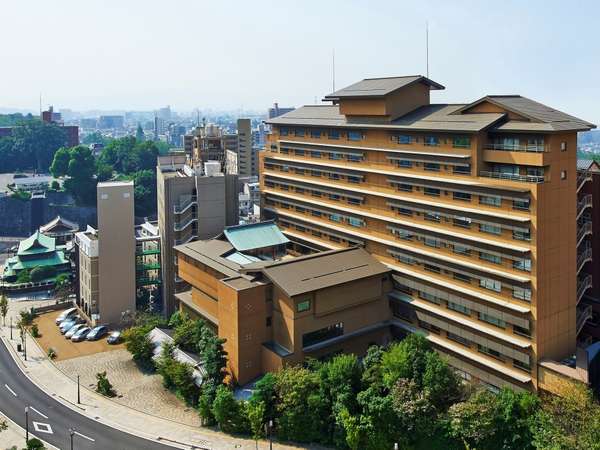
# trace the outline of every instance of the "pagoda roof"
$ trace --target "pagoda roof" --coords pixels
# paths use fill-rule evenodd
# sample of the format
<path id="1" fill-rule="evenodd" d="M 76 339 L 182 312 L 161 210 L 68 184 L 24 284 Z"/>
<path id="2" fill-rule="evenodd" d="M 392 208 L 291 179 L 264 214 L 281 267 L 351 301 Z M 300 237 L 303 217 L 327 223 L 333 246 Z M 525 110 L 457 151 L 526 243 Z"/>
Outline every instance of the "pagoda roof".
<path id="1" fill-rule="evenodd" d="M 55 238 L 49 237 L 43 234 L 38 230 L 32 235 L 28 238 L 20 242 L 19 245 L 17 254 L 20 256 L 23 255 L 30 255 L 47 253 L 56 251 Z"/>

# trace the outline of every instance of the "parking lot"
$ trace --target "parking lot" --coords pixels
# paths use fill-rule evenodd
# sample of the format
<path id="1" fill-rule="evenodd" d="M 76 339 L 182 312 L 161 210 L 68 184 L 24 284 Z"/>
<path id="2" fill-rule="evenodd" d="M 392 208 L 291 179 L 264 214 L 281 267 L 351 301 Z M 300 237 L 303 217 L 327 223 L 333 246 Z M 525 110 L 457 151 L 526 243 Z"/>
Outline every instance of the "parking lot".
<path id="1" fill-rule="evenodd" d="M 36 339 L 47 354 L 48 348 L 53 348 L 57 355 L 55 359 L 57 361 L 95 354 L 102 352 L 111 351 L 124 348 L 124 344 L 114 345 L 109 345 L 106 341 L 106 337 L 101 338 L 100 340 L 94 341 L 72 342 L 64 337 L 55 323 L 56 317 L 63 311 L 54 311 L 40 315 L 34 320 L 38 326 L 40 337 Z"/>

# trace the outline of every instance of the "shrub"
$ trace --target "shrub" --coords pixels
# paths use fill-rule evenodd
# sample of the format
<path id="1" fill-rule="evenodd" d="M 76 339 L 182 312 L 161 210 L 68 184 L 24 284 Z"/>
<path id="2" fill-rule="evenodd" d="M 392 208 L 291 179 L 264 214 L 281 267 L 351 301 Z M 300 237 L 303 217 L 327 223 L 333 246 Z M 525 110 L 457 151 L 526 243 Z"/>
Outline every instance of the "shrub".
<path id="1" fill-rule="evenodd" d="M 212 412 L 221 430 L 228 433 L 241 433 L 249 431 L 249 424 L 245 414 L 242 414 L 243 407 L 238 403 L 230 389 L 224 385 L 220 385 L 217 389 L 215 398 L 212 407 Z"/>
<path id="2" fill-rule="evenodd" d="M 31 328 L 31 333 L 32 337 L 37 338 L 41 336 L 39 332 L 39 329 L 37 324 L 33 324 Z"/>
<path id="3" fill-rule="evenodd" d="M 116 396 L 116 392 L 114 390 L 112 385 L 107 378 L 106 371 L 96 374 L 97 384 L 96 391 L 101 394 L 108 397 L 112 397 Z"/>
<path id="4" fill-rule="evenodd" d="M 53 348 L 49 348 L 47 354 L 48 357 L 52 360 L 56 358 L 57 356 L 56 350 Z"/>
<path id="5" fill-rule="evenodd" d="M 51 266 L 42 266 L 40 267 L 36 267 L 32 269 L 30 273 L 30 277 L 32 282 L 37 282 L 42 281 L 46 279 L 52 278 L 56 276 L 56 269 Z"/>
<path id="6" fill-rule="evenodd" d="M 137 363 L 142 367 L 148 370 L 154 370 L 153 356 L 154 346 L 148 336 L 149 330 L 145 327 L 133 327 L 124 331 L 123 336 L 127 350 L 131 353 L 134 360 Z"/>
<path id="7" fill-rule="evenodd" d="M 50 186 L 52 190 L 57 191 L 61 190 L 60 189 L 60 184 L 57 180 L 53 180 Z"/>
<path id="8" fill-rule="evenodd" d="M 42 441 L 36 438 L 32 438 L 27 441 L 27 445 L 25 449 L 23 450 L 43 450 L 47 448 L 43 445 Z"/>
<path id="9" fill-rule="evenodd" d="M 25 269 L 18 273 L 16 280 L 16 283 L 22 284 L 31 282 L 31 279 L 29 270 Z"/>

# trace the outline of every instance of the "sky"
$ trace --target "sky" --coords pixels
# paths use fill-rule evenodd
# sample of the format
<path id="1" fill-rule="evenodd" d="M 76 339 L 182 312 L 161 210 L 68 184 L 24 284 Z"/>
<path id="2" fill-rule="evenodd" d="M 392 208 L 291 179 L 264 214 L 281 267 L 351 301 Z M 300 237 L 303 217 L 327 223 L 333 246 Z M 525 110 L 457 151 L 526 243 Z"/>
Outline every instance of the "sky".
<path id="1" fill-rule="evenodd" d="M 1 26 L 0 107 L 38 110 L 40 92 L 44 107 L 52 103 L 56 109 L 152 110 L 168 104 L 176 111 L 199 109 L 228 109 L 265 110 L 276 100 L 282 107 L 317 103 L 332 90 L 332 55 L 335 50 L 335 82 L 337 89 L 367 77 L 426 74 L 425 23 L 429 24 L 429 77 L 447 87 L 431 94 L 433 103 L 467 103 L 488 94 L 520 94 L 600 125 L 600 2 L 595 0 L 450 1 L 358 0 L 220 0 L 45 0 L 3 1 Z"/>

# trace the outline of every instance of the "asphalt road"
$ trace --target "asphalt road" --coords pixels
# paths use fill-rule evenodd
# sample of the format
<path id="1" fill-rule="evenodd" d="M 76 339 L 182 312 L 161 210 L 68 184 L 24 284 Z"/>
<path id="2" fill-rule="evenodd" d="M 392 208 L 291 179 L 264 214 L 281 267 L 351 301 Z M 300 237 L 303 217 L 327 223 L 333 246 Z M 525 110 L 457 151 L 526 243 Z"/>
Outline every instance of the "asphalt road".
<path id="1" fill-rule="evenodd" d="M 160 444 L 120 431 L 95 421 L 65 406 L 41 390 L 24 375 L 13 359 L 4 343 L 0 343 L 0 409 L 3 413 L 20 426 L 25 428 L 25 407 L 29 405 L 29 430 L 40 438 L 62 450 L 70 450 L 70 437 L 69 428 L 73 428 L 78 433 L 73 436 L 73 450 L 173 450 L 173 447 Z"/>

